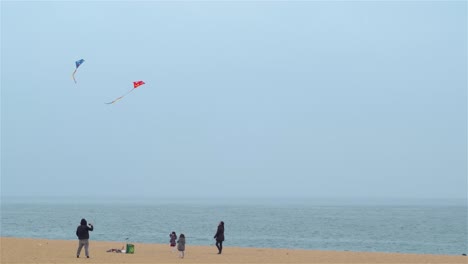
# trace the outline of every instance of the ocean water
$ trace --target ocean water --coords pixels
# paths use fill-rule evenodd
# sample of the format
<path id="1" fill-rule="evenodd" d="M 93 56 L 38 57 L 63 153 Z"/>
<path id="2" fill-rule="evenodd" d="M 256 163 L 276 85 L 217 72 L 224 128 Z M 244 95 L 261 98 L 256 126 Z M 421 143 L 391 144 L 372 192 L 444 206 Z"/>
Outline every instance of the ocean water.
<path id="1" fill-rule="evenodd" d="M 226 202 L 209 200 L 171 201 L 135 201 L 128 199 L 81 201 L 73 199 L 55 199 L 51 201 L 35 200 L 1 200 L 1 236 L 74 240 L 76 228 L 82 217 L 95 225 L 95 230 L 90 233 L 91 240 L 104 241 L 147 243 L 169 243 L 169 232 L 184 233 L 187 239 L 187 245 L 212 245 L 217 226 L 220 220 L 225 222 L 225 246 L 283 248 L 325 250 L 411 253 L 457 255 L 468 253 L 467 209 L 465 204 L 453 205 L 439 204 L 435 205 L 361 204 L 290 202 L 238 202 L 234 201 Z"/>

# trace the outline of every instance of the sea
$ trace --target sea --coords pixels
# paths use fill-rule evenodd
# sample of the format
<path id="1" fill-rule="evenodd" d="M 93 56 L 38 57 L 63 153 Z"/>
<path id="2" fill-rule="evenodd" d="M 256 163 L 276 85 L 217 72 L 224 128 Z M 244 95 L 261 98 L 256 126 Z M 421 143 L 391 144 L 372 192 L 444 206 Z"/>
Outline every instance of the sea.
<path id="1" fill-rule="evenodd" d="M 114 241 L 119 243 L 169 243 L 169 235 L 172 231 L 185 234 L 187 245 L 214 245 L 213 237 L 220 221 L 225 223 L 225 248 L 234 247 L 275 248 L 345 251 L 370 252 L 382 252 L 459 255 L 468 253 L 467 201 L 455 202 L 426 201 L 420 202 L 382 201 L 373 202 L 325 199 L 188 199 L 173 200 L 154 198 L 85 198 L 81 197 L 45 198 L 9 198 L 1 197 L 1 237 L 7 237 L 76 240 L 75 230 L 83 217 L 94 226 L 94 231 L 90 233 L 90 241 Z"/>

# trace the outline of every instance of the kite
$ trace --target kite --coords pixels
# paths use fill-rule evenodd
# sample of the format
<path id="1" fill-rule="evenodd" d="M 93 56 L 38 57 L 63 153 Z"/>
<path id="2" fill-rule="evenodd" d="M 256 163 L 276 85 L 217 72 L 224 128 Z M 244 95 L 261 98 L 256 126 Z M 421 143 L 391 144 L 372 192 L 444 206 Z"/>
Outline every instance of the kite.
<path id="1" fill-rule="evenodd" d="M 117 98 L 111 102 L 105 104 L 112 104 L 123 98 L 123 97 L 127 95 L 134 90 L 140 86 L 145 84 L 145 82 L 141 81 L 135 81 L 137 82 L 133 82 L 134 87 L 129 91 L 123 95 Z"/>
<path id="2" fill-rule="evenodd" d="M 81 59 L 75 62 L 76 66 L 76 68 L 73 73 L 72 76 L 73 79 L 75 83 L 77 83 L 75 78 L 75 74 L 77 70 L 82 63 L 84 63 L 84 59 Z"/>

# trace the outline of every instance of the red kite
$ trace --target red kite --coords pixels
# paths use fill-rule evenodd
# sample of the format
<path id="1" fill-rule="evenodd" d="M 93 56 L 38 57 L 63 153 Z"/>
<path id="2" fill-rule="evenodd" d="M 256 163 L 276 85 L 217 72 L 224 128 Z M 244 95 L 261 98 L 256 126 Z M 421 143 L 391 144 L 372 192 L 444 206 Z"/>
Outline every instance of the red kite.
<path id="1" fill-rule="evenodd" d="M 142 85 L 143 85 L 146 83 L 142 81 L 135 81 L 134 83 L 133 81 L 134 88 L 133 88 L 129 91 L 123 95 L 117 98 L 111 102 L 105 104 L 112 104 L 123 98 L 125 96 L 134 90 Z"/>

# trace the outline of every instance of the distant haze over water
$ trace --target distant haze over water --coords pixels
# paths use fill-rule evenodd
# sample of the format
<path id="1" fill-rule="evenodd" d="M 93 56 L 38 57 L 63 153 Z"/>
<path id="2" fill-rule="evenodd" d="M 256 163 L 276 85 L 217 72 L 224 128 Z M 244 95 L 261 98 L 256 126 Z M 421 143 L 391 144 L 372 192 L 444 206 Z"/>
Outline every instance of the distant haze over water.
<path id="1" fill-rule="evenodd" d="M 149 204 L 154 203 L 159 204 L 182 203 L 194 204 L 192 203 L 211 204 L 217 204 L 221 205 L 228 204 L 250 204 L 269 205 L 273 204 L 280 205 L 290 205 L 294 204 L 305 205 L 451 205 L 466 206 L 468 202 L 466 199 L 440 198 L 412 198 L 352 197 L 314 197 L 310 196 L 298 197 L 255 197 L 251 196 L 223 197 L 195 196 L 196 197 L 185 196 L 170 197 L 164 196 L 34 196 L 1 196 L 2 202 L 15 203 L 79 203 L 83 203 L 87 204 L 92 203 L 125 203 L 129 204 L 136 203 L 140 203 Z"/>

